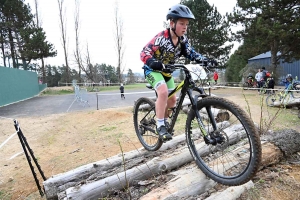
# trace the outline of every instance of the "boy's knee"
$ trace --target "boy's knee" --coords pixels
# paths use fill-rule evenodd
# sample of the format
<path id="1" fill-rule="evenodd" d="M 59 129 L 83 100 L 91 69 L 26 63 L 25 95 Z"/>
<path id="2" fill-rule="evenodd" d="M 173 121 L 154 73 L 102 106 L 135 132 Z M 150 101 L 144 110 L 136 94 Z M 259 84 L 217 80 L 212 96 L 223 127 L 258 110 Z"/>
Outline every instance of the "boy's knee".
<path id="1" fill-rule="evenodd" d="M 168 100 L 169 104 L 174 106 L 176 103 L 176 96 L 173 96 Z"/>
<path id="2" fill-rule="evenodd" d="M 168 91 L 167 87 L 160 86 L 157 90 L 157 94 L 160 96 L 162 96 L 167 97 L 168 95 Z"/>

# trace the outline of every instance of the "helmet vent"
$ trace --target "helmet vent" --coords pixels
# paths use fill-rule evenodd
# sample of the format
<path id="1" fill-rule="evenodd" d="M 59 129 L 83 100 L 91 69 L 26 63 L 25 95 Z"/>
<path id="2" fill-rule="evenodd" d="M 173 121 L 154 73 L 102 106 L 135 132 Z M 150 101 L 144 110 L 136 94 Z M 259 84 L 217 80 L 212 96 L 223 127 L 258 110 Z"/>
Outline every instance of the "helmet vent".
<path id="1" fill-rule="evenodd" d="M 188 8 L 186 8 L 187 13 L 190 14 L 190 12 Z"/>
<path id="2" fill-rule="evenodd" d="M 178 7 L 184 12 L 186 12 L 186 10 L 182 7 Z"/>

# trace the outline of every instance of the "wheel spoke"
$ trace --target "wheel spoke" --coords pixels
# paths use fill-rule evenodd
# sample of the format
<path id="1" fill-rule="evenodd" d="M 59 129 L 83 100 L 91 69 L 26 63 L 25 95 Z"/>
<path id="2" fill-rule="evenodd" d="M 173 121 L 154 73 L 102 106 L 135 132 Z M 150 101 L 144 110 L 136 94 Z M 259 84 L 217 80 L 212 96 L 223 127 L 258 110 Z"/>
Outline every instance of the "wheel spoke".
<path id="1" fill-rule="evenodd" d="M 136 132 L 137 135 L 141 143 L 144 147 L 146 149 L 150 151 L 154 151 L 160 148 L 162 144 L 162 142 L 159 138 L 157 134 L 155 132 L 156 128 L 155 113 L 155 103 L 151 100 L 147 98 L 141 98 L 137 100 L 137 101 L 134 108 L 134 124 Z"/>
<path id="2" fill-rule="evenodd" d="M 197 164 L 204 173 L 213 179 L 227 185 L 235 185 L 243 183 L 249 180 L 254 174 L 257 171 L 261 155 L 261 148 L 258 135 L 253 123 L 243 111 L 231 102 L 220 98 L 210 97 L 198 102 L 198 109 L 200 113 L 204 128 L 212 141 L 215 139 L 217 142 L 210 144 L 206 144 L 202 136 L 198 122 L 195 118 L 194 111 L 189 112 L 186 127 L 187 125 L 187 140 L 191 153 L 193 154 Z M 207 107 L 211 107 L 212 112 L 214 117 L 211 120 L 205 112 Z M 214 123 L 216 123 L 217 128 L 213 128 Z M 253 173 L 248 174 L 249 171 Z"/>

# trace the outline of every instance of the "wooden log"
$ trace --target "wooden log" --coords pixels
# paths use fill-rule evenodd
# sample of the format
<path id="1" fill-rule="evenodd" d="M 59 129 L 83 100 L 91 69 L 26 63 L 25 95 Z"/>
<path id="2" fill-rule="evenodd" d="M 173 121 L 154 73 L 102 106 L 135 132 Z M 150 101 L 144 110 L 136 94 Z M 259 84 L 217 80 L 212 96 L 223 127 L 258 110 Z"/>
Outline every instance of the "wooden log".
<path id="1" fill-rule="evenodd" d="M 58 198 L 57 194 L 63 191 L 67 188 L 77 185 L 83 180 L 87 179 L 94 174 L 101 173 L 105 173 L 107 170 L 121 165 L 123 161 L 122 155 L 121 154 L 96 162 L 85 165 L 64 173 L 58 174 L 49 178 L 45 181 L 43 183 L 47 199 L 56 199 Z M 164 151 L 172 147 L 177 145 L 186 139 L 184 134 L 183 134 L 173 138 L 170 142 L 164 144 L 158 151 Z M 131 151 L 124 154 L 124 160 L 130 160 L 139 157 L 143 156 L 149 152 L 143 148 L 139 148 L 141 149 Z"/>
<path id="2" fill-rule="evenodd" d="M 94 199 L 106 197 L 111 189 L 117 190 L 121 190 L 125 187 L 130 186 L 134 181 L 139 180 L 144 180 L 167 171 L 170 171 L 192 161 L 193 160 L 187 147 L 181 148 L 183 149 L 178 149 L 173 153 L 163 160 L 161 158 L 157 157 L 153 159 L 145 164 L 136 167 L 106 178 L 90 183 L 75 187 L 69 188 L 65 191 L 66 198 L 69 199 L 77 198 L 82 199 Z M 241 137 L 245 137 L 245 133 L 238 131 L 234 131 L 231 129 L 232 132 L 228 134 L 229 139 L 231 143 L 235 143 L 240 140 Z M 206 146 L 204 142 L 198 144 L 196 148 L 201 150 L 200 155 L 204 155 L 208 153 L 211 149 L 207 146 L 207 148 L 202 148 Z M 241 127 L 237 126 L 235 127 L 238 129 Z"/>
<path id="3" fill-rule="evenodd" d="M 173 154 L 169 154 L 167 158 L 163 160 L 161 158 L 157 157 L 147 163 L 118 174 L 100 180 L 95 182 L 89 183 L 79 186 L 68 188 L 65 192 L 65 198 L 70 199 L 95 199 L 107 196 L 110 190 L 118 190 L 125 188 L 133 183 L 133 181 L 147 179 L 163 172 L 170 171 L 183 165 L 191 161 L 192 159 L 186 147 L 182 149 L 177 149 Z M 300 151 L 300 134 L 292 129 L 288 131 L 283 131 L 264 136 L 262 147 L 262 161 L 261 166 L 267 166 L 271 164 L 276 164 L 284 155 L 288 155 Z M 177 182 L 174 180 L 178 184 L 169 185 L 170 189 L 174 190 L 174 187 L 180 188 L 189 187 L 190 182 L 186 181 L 181 181 Z M 236 127 L 237 130 L 230 129 L 232 133 L 229 137 L 240 139 L 236 134 L 240 134 L 239 127 Z M 181 180 L 189 180 L 189 175 L 188 175 Z M 206 153 L 205 150 L 201 154 Z M 195 183 L 194 187 L 198 187 Z"/>
<path id="4" fill-rule="evenodd" d="M 149 193 L 140 198 L 141 200 L 168 199 L 179 199 L 182 197 L 187 197 L 201 194 L 209 189 L 214 186 L 214 183 L 205 178 L 204 174 L 201 174 L 202 172 L 195 170 L 191 170 L 186 168 L 179 171 L 171 174 L 180 174 L 165 184 L 163 188 L 154 189 Z M 278 163 L 284 156 L 284 154 L 289 155 L 300 151 L 300 134 L 293 130 L 284 130 L 286 131 L 281 131 L 265 136 L 262 146 L 262 157 L 261 168 L 265 166 L 272 165 Z M 230 187 L 223 191 L 215 194 L 205 199 L 210 200 L 224 200 L 222 199 L 230 200 L 234 200 L 238 198 L 245 190 L 250 188 L 254 185 L 252 181 L 250 181 L 244 185 L 238 186 Z M 230 160 L 232 159 L 227 154 L 226 158 Z M 233 151 L 239 151 L 237 148 Z M 239 148 L 243 150 L 243 147 Z M 222 163 L 223 165 L 227 163 Z"/>
<path id="5" fill-rule="evenodd" d="M 280 100 L 275 101 L 273 105 L 274 106 L 278 107 L 282 106 L 291 107 L 296 107 L 300 106 L 300 98 L 295 98 L 290 95 L 292 94 L 288 94 L 288 96 L 282 100 L 278 101 Z"/>
<path id="6" fill-rule="evenodd" d="M 68 188 L 66 191 L 66 195 L 67 199 L 95 199 L 102 198 L 106 197 L 111 189 L 118 190 L 125 188 L 129 185 L 132 185 L 133 181 L 138 180 L 144 180 L 166 171 L 168 171 L 181 166 L 186 163 L 192 161 L 192 157 L 187 150 L 175 157 L 178 159 L 174 160 L 172 157 L 164 160 L 161 160 L 158 156 L 145 164 L 139 166 L 128 170 L 126 170 L 126 175 L 125 172 L 119 173 L 117 175 L 111 176 L 101 180 L 80 186 L 76 187 Z"/>
<path id="7" fill-rule="evenodd" d="M 225 190 L 221 192 L 216 192 L 218 193 L 213 194 L 204 200 L 234 200 L 240 197 L 243 192 L 250 189 L 254 187 L 254 183 L 251 181 L 250 181 L 244 184 L 243 185 L 230 187 Z"/>
<path id="8" fill-rule="evenodd" d="M 212 180 L 207 178 L 205 175 L 197 166 L 193 165 L 194 166 L 188 166 L 183 169 L 170 173 L 176 176 L 166 184 L 160 187 L 153 190 L 147 194 L 141 197 L 140 200 L 144 200 L 167 199 L 180 199 L 180 198 L 199 194 L 203 193 L 208 190 L 215 186 L 217 183 Z"/>

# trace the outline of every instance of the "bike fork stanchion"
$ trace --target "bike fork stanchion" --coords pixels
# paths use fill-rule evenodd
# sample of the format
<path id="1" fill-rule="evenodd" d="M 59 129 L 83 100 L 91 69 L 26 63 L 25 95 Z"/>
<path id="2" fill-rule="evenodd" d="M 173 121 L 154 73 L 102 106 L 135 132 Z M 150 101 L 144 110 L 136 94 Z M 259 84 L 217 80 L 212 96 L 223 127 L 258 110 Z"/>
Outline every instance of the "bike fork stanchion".
<path id="1" fill-rule="evenodd" d="M 47 179 L 44 174 L 34 155 L 34 154 L 27 141 L 21 130 L 17 121 L 17 120 L 14 119 L 14 125 L 16 130 L 21 144 L 27 160 L 34 178 L 39 191 L 42 198 L 44 196 L 44 192 L 43 192 L 36 174 L 34 170 L 34 167 L 31 162 L 31 158 L 32 158 L 36 165 L 44 181 Z M 30 156 L 29 154 L 30 152 Z"/>

